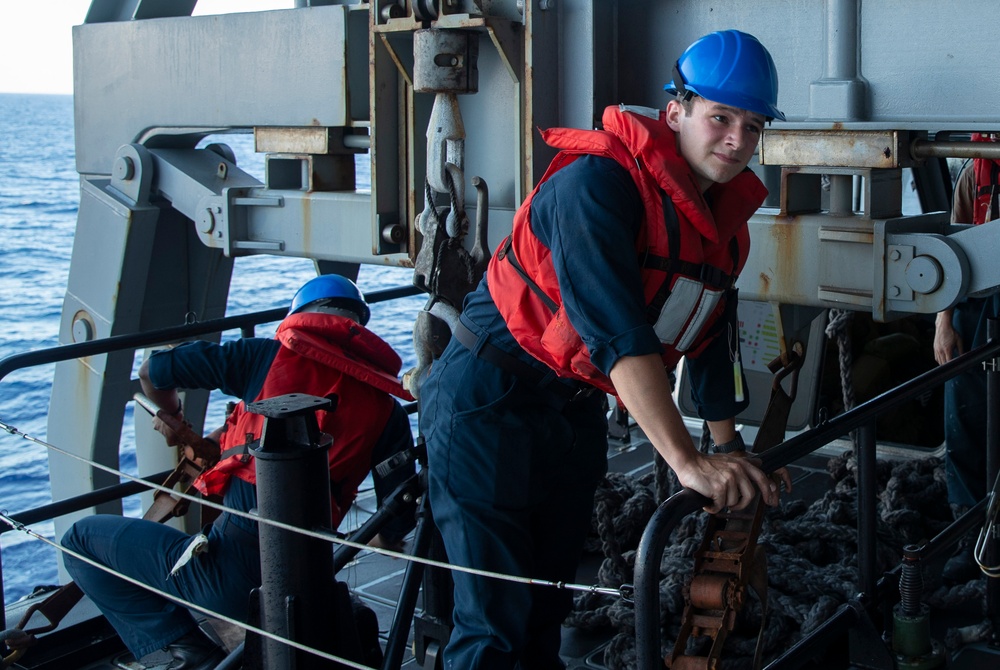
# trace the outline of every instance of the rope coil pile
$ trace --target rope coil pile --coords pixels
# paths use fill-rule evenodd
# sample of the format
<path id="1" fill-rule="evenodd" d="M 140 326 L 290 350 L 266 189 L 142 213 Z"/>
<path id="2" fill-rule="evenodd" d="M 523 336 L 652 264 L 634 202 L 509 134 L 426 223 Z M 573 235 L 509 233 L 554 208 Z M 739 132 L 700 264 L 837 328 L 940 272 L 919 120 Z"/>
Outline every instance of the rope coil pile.
<path id="1" fill-rule="evenodd" d="M 767 547 L 770 609 L 763 643 L 765 665 L 831 617 L 840 606 L 858 594 L 857 497 L 857 461 L 849 450 L 829 461 L 830 490 L 813 503 L 792 499 L 766 512 L 760 542 Z M 897 462 L 877 462 L 878 500 L 876 571 L 883 572 L 893 569 L 901 560 L 903 546 L 928 541 L 951 523 L 942 459 L 934 457 Z M 598 575 L 600 585 L 609 586 L 632 582 L 636 549 L 641 534 L 655 509 L 655 473 L 638 478 L 612 472 L 597 492 L 590 550 L 599 550 L 604 557 Z M 687 516 L 673 531 L 660 565 L 661 656 L 666 656 L 678 634 L 684 605 L 683 590 L 691 575 L 694 555 L 703 537 L 707 515 L 700 513 Z M 574 610 L 565 624 L 587 630 L 611 630 L 616 631 L 605 651 L 604 663 L 613 670 L 636 669 L 634 604 L 595 592 L 577 595 Z M 970 608 L 985 613 L 985 580 L 981 578 L 949 589 L 925 566 L 923 601 L 935 608 Z M 723 656 L 727 670 L 751 668 L 760 622 L 759 605 L 753 598 L 740 612 L 736 629 L 728 636 Z M 952 647 L 982 638 L 990 632 L 981 625 L 949 630 L 945 642 Z"/>

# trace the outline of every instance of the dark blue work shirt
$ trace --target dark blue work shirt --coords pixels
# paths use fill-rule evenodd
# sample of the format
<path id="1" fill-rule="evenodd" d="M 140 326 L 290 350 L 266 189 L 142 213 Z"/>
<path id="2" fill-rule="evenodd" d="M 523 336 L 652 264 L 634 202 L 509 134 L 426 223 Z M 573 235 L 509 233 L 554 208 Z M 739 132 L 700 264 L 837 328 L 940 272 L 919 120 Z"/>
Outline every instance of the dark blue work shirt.
<path id="1" fill-rule="evenodd" d="M 663 348 L 646 316 L 641 273 L 635 250 L 635 240 L 640 232 L 645 211 L 637 188 L 626 170 L 612 159 L 587 155 L 558 171 L 540 188 L 531 204 L 531 227 L 538 240 L 550 250 L 567 316 L 587 347 L 593 364 L 607 375 L 620 357 L 660 354 Z M 735 403 L 732 390 L 733 365 L 725 327 L 721 336 L 715 339 L 697 359 L 687 359 L 693 398 L 703 419 L 715 420 L 729 419 L 746 407 L 749 402 Z M 518 347 L 489 294 L 485 277 L 477 290 L 466 297 L 462 318 L 474 332 L 487 331 L 491 343 L 547 371 L 545 366 Z M 739 333 L 734 322 L 732 333 Z M 712 384 L 721 379 L 727 383 Z"/>
<path id="2" fill-rule="evenodd" d="M 246 403 L 253 402 L 260 393 L 270 367 L 281 345 L 278 341 L 266 338 L 242 338 L 219 345 L 202 341 L 186 343 L 171 349 L 157 352 L 150 357 L 148 371 L 150 379 L 155 388 L 218 389 L 227 395 L 240 398 Z M 226 489 L 224 501 L 227 507 L 249 512 L 257 506 L 256 487 L 234 476 Z M 227 522 L 256 533 L 256 523 L 242 517 L 226 514 Z"/>
<path id="3" fill-rule="evenodd" d="M 202 341 L 186 343 L 172 349 L 158 352 L 150 357 L 148 370 L 151 383 L 158 389 L 180 388 L 193 389 L 218 389 L 224 394 L 240 398 L 246 403 L 254 402 L 259 394 L 271 365 L 281 345 L 277 340 L 266 338 L 242 338 L 219 345 Z"/>

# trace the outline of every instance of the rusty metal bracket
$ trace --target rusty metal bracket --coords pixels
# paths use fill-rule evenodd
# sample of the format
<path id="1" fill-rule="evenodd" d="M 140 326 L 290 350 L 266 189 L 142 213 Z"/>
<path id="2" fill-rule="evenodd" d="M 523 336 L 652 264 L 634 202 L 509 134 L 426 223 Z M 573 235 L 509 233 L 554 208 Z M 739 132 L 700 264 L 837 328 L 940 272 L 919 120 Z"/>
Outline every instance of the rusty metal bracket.
<path id="1" fill-rule="evenodd" d="M 73 581 L 56 590 L 44 600 L 31 606 L 26 610 L 17 627 L 30 636 L 41 633 L 49 632 L 55 629 L 58 624 L 83 596 L 83 592 Z M 40 613 L 50 622 L 44 625 L 31 628 L 25 628 L 35 613 Z"/>

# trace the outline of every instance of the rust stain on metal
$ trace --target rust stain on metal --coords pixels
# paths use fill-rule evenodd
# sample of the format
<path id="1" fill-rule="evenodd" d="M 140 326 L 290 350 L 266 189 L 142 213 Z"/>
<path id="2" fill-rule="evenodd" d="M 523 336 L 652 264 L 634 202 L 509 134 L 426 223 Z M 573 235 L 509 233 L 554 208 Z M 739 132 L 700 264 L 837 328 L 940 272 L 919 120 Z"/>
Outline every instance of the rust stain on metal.
<path id="1" fill-rule="evenodd" d="M 770 288 L 770 276 L 762 271 L 759 275 L 760 281 L 760 293 L 763 295 L 768 295 Z"/>
<path id="2" fill-rule="evenodd" d="M 307 191 L 302 199 L 302 240 L 303 250 L 311 253 L 312 239 L 311 241 L 312 231 L 312 193 Z"/>
<path id="3" fill-rule="evenodd" d="M 799 277 L 798 258 L 799 260 L 798 247 L 801 227 L 797 225 L 798 217 L 794 216 L 776 217 L 775 222 L 768 228 L 774 249 L 773 258 L 780 260 L 774 267 L 768 267 L 767 282 L 762 281 L 761 288 L 762 295 L 768 295 L 773 291 L 777 291 L 779 295 L 786 295 L 795 292 L 795 287 Z"/>
<path id="4" fill-rule="evenodd" d="M 91 377 L 87 372 L 89 370 L 95 373 L 95 376 L 99 376 L 100 371 L 95 368 L 90 355 L 79 360 L 80 366 L 74 367 L 76 393 L 74 395 L 74 399 L 78 407 L 85 408 L 94 408 L 95 404 L 93 399 L 92 388 L 90 383 Z M 91 452 L 85 455 L 92 457 L 93 453 L 91 449 Z"/>

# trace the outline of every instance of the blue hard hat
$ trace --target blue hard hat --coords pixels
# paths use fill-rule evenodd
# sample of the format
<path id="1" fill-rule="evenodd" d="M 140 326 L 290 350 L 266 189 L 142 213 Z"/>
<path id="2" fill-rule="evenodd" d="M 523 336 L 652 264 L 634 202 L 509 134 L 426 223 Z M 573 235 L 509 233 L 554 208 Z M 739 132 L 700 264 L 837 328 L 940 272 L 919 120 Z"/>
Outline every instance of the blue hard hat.
<path id="1" fill-rule="evenodd" d="M 362 293 L 354 282 L 342 276 L 331 274 L 318 276 L 305 284 L 297 291 L 292 300 L 289 314 L 294 314 L 304 310 L 307 306 L 328 306 L 340 308 L 356 313 L 359 317 L 361 325 L 366 325 L 370 317 L 370 311 Z"/>
<path id="2" fill-rule="evenodd" d="M 690 92 L 715 102 L 759 113 L 770 119 L 786 120 L 784 114 L 777 108 L 778 80 L 773 59 L 765 47 L 752 35 L 736 30 L 725 30 L 711 33 L 700 38 L 687 48 L 674 66 L 672 79 L 663 89 L 681 96 Z"/>

